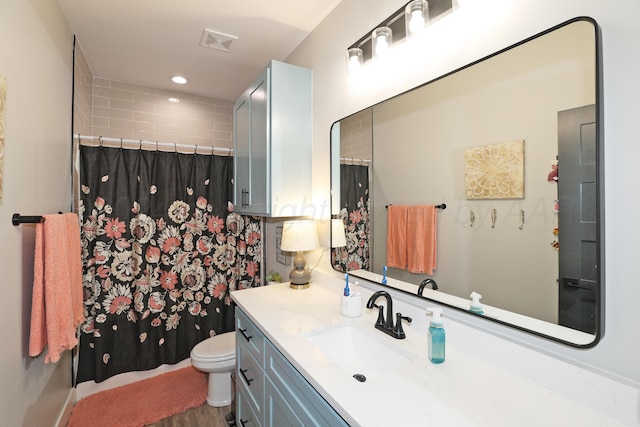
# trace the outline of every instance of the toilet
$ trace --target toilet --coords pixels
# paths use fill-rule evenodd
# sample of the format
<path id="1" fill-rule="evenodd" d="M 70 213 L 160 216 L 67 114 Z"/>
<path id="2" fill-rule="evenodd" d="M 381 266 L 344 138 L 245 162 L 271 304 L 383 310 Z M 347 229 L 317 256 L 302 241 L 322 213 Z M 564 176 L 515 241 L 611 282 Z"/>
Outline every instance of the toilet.
<path id="1" fill-rule="evenodd" d="M 207 401 L 208 405 L 215 407 L 221 407 L 230 405 L 232 403 L 235 391 L 232 383 L 231 374 L 234 370 L 236 365 L 235 338 L 235 332 L 227 332 L 206 339 L 196 345 L 190 353 L 192 366 L 201 371 L 208 373 L 208 390 Z"/>

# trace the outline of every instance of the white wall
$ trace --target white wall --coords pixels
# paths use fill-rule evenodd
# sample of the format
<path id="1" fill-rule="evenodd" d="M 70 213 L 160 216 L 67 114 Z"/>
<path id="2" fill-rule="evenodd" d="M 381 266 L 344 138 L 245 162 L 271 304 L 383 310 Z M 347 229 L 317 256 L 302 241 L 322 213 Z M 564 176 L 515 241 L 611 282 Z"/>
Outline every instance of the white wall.
<path id="1" fill-rule="evenodd" d="M 52 426 L 70 390 L 70 360 L 68 353 L 55 365 L 44 364 L 43 357 L 31 359 L 28 355 L 28 338 L 33 270 L 34 227 L 27 225 L 15 227 L 10 223 L 14 211 L 29 216 L 70 210 L 70 160 L 72 69 L 72 54 L 73 38 L 55 0 L 3 0 L 0 16 L 0 72 L 8 81 L 6 104 L 4 200 L 0 208 L 0 270 L 2 277 L 2 325 L 0 329 L 0 424 L 8 426 Z"/>
<path id="2" fill-rule="evenodd" d="M 467 9 L 431 28 L 431 38 L 421 42 L 420 56 L 411 60 L 411 68 L 404 51 L 397 55 L 389 65 L 376 71 L 385 73 L 382 83 L 365 82 L 357 87 L 346 82 L 344 57 L 346 48 L 403 4 L 404 0 L 344 0 L 292 55 L 287 62 L 312 68 L 314 73 L 314 150 L 313 154 L 314 201 L 319 205 L 325 203 L 329 196 L 329 130 L 332 123 L 363 108 L 443 74 L 576 16 L 592 16 L 599 24 L 602 32 L 604 109 L 606 239 L 604 243 L 605 257 L 605 336 L 595 348 L 586 350 L 574 349 L 497 325 L 486 326 L 490 331 L 577 365 L 625 379 L 640 387 L 640 341 L 637 337 L 640 321 L 636 315 L 640 292 L 634 267 L 637 262 L 636 242 L 640 237 L 640 223 L 637 219 L 640 201 L 633 190 L 634 183 L 640 179 L 640 170 L 637 166 L 640 150 L 634 130 L 640 96 L 640 62 L 635 41 L 640 40 L 640 3 L 636 0 L 619 0 L 604 2 L 596 0 L 517 0 L 473 0 Z M 320 268 L 330 268 L 326 257 Z M 311 264 L 316 261 L 308 257 Z"/>

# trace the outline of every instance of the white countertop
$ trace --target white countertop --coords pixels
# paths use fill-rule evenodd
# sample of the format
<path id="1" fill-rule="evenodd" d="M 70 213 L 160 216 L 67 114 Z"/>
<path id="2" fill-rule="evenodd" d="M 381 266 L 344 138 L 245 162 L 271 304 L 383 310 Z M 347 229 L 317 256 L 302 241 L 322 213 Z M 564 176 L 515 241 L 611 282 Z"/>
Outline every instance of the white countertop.
<path id="1" fill-rule="evenodd" d="M 292 290 L 287 283 L 232 292 L 232 298 L 306 379 L 345 420 L 352 426 L 478 426 L 605 426 L 622 425 L 568 399 L 462 352 L 447 343 L 445 363 L 438 365 L 432 364 L 427 358 L 427 332 L 408 325 L 404 327 L 407 338 L 403 340 L 395 339 L 373 328 L 378 311 L 364 308 L 362 317 L 353 319 L 340 315 L 340 291 L 333 285 L 325 287 L 317 283 L 304 290 Z M 329 359 L 305 337 L 309 332 L 342 322 L 351 322 L 358 327 L 378 333 L 380 341 L 411 355 L 412 360 L 382 374 L 369 376 L 365 382 L 358 382 Z M 363 289 L 364 304 L 372 293 Z M 383 297 L 378 302 L 385 305 Z M 400 311 L 394 305 L 394 312 Z"/>

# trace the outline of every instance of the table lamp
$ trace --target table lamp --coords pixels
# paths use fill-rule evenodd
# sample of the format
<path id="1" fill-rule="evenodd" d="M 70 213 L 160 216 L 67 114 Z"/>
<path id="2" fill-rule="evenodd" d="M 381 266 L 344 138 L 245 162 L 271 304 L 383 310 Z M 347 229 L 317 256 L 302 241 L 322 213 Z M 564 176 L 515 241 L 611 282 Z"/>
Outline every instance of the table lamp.
<path id="1" fill-rule="evenodd" d="M 303 252 L 315 249 L 319 246 L 316 224 L 314 220 L 297 220 L 293 221 L 284 221 L 283 226 L 281 245 L 281 250 L 283 251 L 296 253 L 293 264 L 294 268 L 289 275 L 290 287 L 296 289 L 304 289 L 308 287 L 311 279 L 311 274 L 304 257 Z"/>

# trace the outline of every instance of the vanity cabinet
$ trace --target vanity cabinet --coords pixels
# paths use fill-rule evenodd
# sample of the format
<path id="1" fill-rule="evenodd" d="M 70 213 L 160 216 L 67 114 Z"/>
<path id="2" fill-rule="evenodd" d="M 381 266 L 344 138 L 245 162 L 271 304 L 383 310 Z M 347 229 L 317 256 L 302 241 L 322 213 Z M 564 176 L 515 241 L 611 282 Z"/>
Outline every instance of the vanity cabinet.
<path id="1" fill-rule="evenodd" d="M 349 426 L 291 364 L 240 309 L 236 308 L 236 331 L 237 383 L 236 397 L 237 405 L 236 422 L 238 426 L 246 427 L 253 426 L 275 427 L 286 426 Z"/>
<path id="2" fill-rule="evenodd" d="M 303 214 L 304 206 L 310 202 L 307 198 L 311 192 L 311 166 L 312 144 L 311 138 L 312 104 L 311 70 L 277 61 L 272 61 L 234 104 L 234 210 L 239 213 L 263 216 L 299 216 Z"/>

